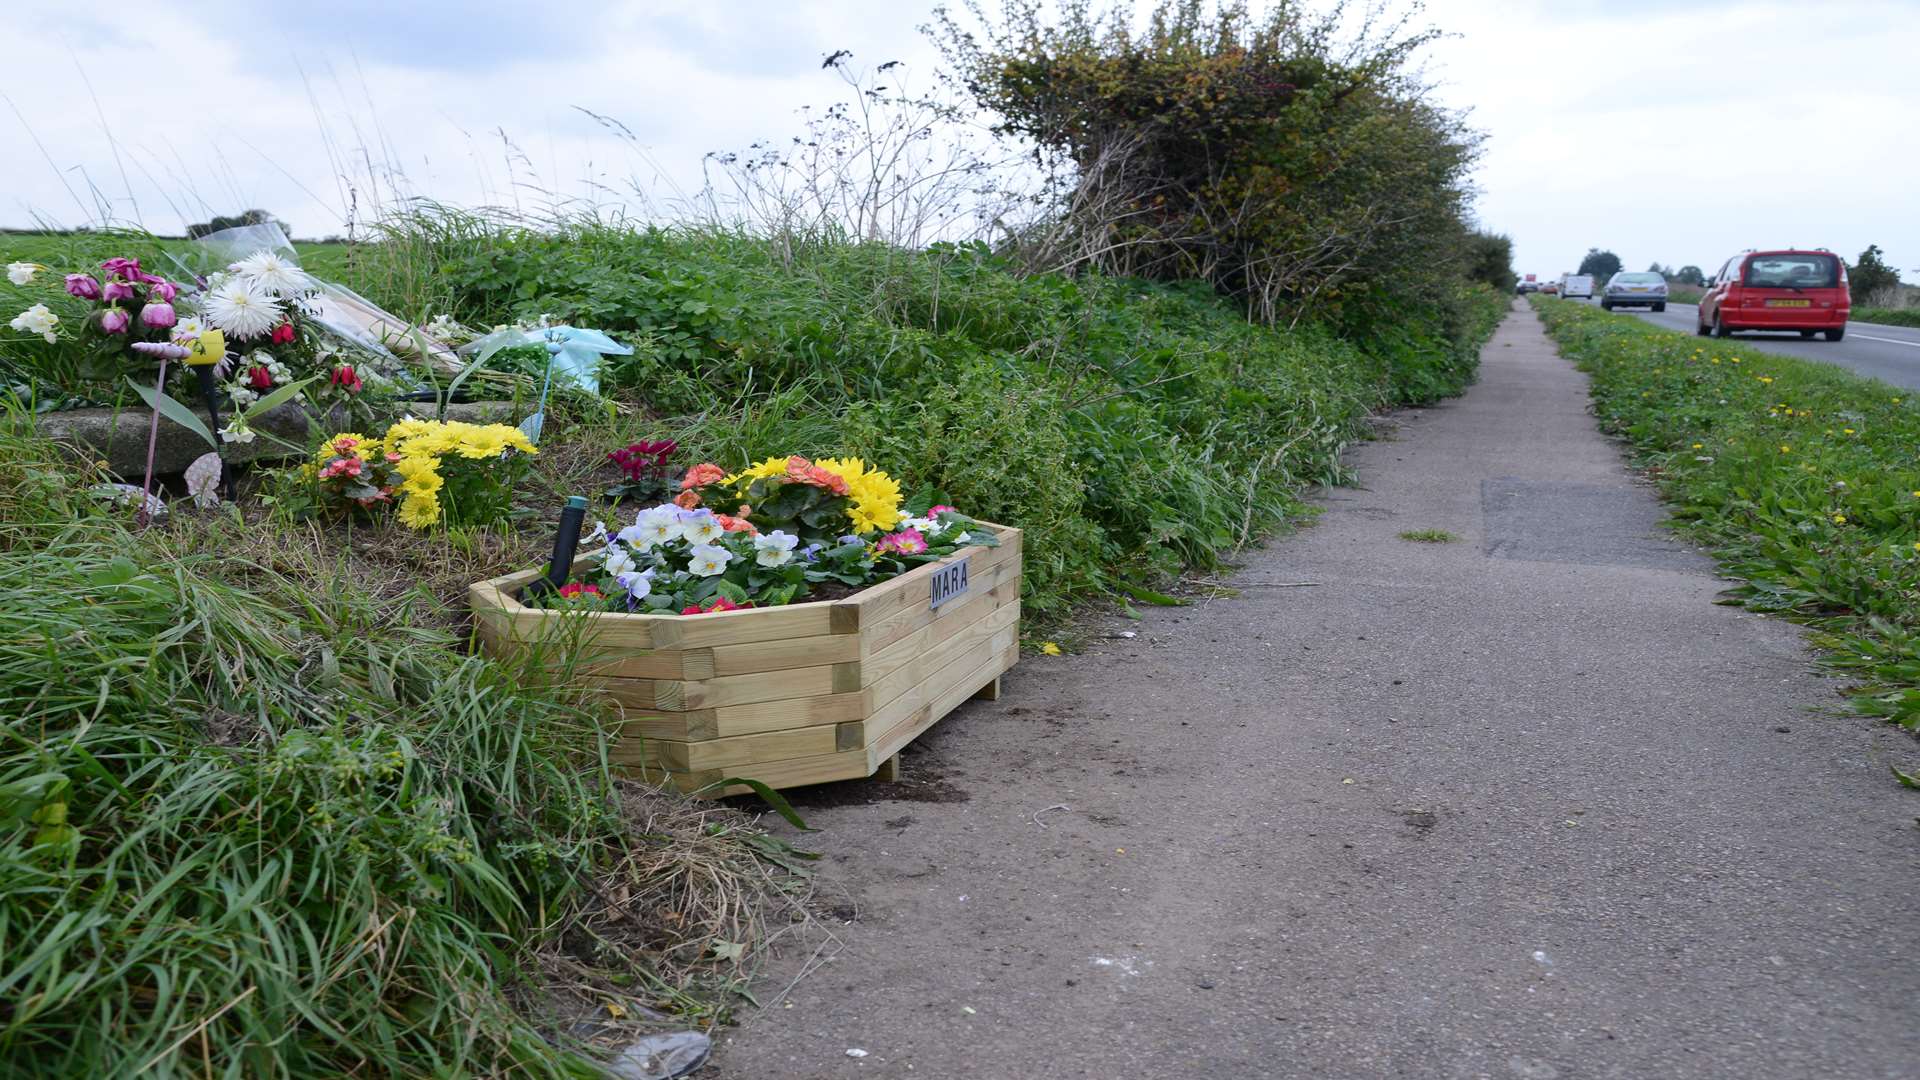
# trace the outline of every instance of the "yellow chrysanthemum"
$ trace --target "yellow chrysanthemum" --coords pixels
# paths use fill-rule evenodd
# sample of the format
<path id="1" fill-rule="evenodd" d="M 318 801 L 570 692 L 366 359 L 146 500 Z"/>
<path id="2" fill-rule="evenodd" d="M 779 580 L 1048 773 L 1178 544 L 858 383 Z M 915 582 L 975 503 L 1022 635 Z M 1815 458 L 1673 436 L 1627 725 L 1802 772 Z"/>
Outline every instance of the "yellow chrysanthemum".
<path id="1" fill-rule="evenodd" d="M 789 459 L 785 456 L 771 457 L 760 463 L 731 476 L 725 477 L 725 482 L 741 489 L 756 480 L 786 474 Z"/>
<path id="2" fill-rule="evenodd" d="M 441 509 L 436 495 L 430 493 L 410 495 L 403 500 L 397 515 L 402 524 L 414 529 L 426 529 L 438 521 L 441 515 Z"/>
<path id="3" fill-rule="evenodd" d="M 884 529 L 891 530 L 900 522 L 899 505 L 902 498 L 898 483 L 884 472 L 876 469 L 869 470 L 859 458 L 843 459 L 818 459 L 815 464 L 839 476 L 847 482 L 852 505 L 849 511 L 853 532 L 860 534 Z"/>
<path id="4" fill-rule="evenodd" d="M 445 481 L 438 470 L 438 459 L 424 455 L 415 455 L 404 458 L 394 465 L 394 472 L 403 479 L 401 490 L 408 495 L 422 495 L 431 497 L 443 487 Z"/>

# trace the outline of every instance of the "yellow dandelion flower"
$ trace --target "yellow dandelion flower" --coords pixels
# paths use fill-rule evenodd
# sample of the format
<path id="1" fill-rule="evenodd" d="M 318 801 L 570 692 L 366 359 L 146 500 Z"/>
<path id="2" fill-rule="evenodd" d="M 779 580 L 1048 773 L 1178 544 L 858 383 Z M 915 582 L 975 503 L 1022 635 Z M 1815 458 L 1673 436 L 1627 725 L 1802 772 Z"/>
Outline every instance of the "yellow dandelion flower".
<path id="1" fill-rule="evenodd" d="M 1851 428 L 1843 428 L 1843 433 L 1847 435 L 1852 435 L 1856 434 L 1855 429 Z"/>
<path id="2" fill-rule="evenodd" d="M 1703 449 L 1703 444 L 1699 442 L 1691 443 L 1693 449 L 1698 450 Z"/>
<path id="3" fill-rule="evenodd" d="M 1774 380 L 1770 377 L 1761 376 L 1758 380 L 1764 384 L 1771 384 Z"/>
<path id="4" fill-rule="evenodd" d="M 1845 524 L 1848 519 L 1844 514 L 1837 514 L 1832 515 L 1832 520 L 1837 524 Z"/>
<path id="5" fill-rule="evenodd" d="M 1782 454 L 1791 453 L 1791 445 L 1783 444 L 1778 448 Z"/>
<path id="6" fill-rule="evenodd" d="M 1049 641 L 1044 643 L 1040 647 L 1040 652 L 1045 655 L 1052 656 L 1058 656 L 1062 654 L 1062 650 L 1055 642 Z M 1920 549 L 1920 543 L 1916 543 L 1916 549 Z"/>

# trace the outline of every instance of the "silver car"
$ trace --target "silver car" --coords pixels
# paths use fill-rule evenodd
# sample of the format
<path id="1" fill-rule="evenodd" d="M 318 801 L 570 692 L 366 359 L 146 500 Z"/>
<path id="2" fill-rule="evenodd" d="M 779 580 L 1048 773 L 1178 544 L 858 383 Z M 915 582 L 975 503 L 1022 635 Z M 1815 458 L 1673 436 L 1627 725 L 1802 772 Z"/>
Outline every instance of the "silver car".
<path id="1" fill-rule="evenodd" d="M 1661 274 L 1652 272 L 1624 272 L 1613 275 L 1606 287 L 1600 302 L 1602 308 L 1608 310 L 1622 306 L 1647 306 L 1656 312 L 1665 311 L 1668 291 L 1666 280 Z"/>

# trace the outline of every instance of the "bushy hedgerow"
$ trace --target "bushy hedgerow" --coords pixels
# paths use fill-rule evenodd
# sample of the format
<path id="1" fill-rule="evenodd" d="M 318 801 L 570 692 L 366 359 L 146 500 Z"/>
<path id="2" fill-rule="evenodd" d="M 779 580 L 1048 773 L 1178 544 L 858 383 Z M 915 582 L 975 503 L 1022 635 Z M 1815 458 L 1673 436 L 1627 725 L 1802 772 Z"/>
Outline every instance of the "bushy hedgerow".
<path id="1" fill-rule="evenodd" d="M 940 245 L 922 253 L 854 243 L 820 242 L 789 257 L 767 240 L 704 230 L 632 230 L 587 224 L 557 233 L 509 232 L 435 246 L 438 281 L 460 317 L 478 325 L 545 312 L 636 341 L 636 353 L 615 363 L 608 385 L 669 418 L 704 416 L 777 397 L 787 404 L 740 441 L 751 453 L 862 454 L 901 477 L 908 489 L 931 491 L 979 516 L 1027 529 L 1029 608 L 1055 615 L 1072 601 L 1183 570 L 1213 568 L 1226 553 L 1299 511 L 1298 490 L 1339 476 L 1338 449 L 1361 433 L 1360 417 L 1381 406 L 1457 393 L 1471 378 L 1478 348 L 1505 303 L 1489 290 L 1463 290 L 1425 305 L 1402 301 L 1350 306 L 1345 328 L 1308 324 L 1285 330 L 1250 325 L 1239 308 L 1199 282 L 1169 285 L 1099 276 L 1023 275 L 981 246 Z"/>

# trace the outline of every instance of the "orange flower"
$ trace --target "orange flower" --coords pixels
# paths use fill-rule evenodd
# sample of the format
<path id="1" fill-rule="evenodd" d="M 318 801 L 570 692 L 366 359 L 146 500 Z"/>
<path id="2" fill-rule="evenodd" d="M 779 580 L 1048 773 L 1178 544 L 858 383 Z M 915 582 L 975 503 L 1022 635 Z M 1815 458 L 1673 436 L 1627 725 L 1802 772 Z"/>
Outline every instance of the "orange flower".
<path id="1" fill-rule="evenodd" d="M 838 495 L 848 495 L 849 489 L 846 479 L 837 474 L 817 466 L 809 466 L 804 481 L 827 489 Z"/>
<path id="2" fill-rule="evenodd" d="M 810 461 L 803 456 L 791 455 L 786 462 L 787 475 L 788 479 L 805 482 L 808 470 L 813 467 Z"/>
<path id="3" fill-rule="evenodd" d="M 703 462 L 690 468 L 680 485 L 683 491 L 708 485 L 724 479 L 726 472 L 715 464 Z"/>
<path id="4" fill-rule="evenodd" d="M 693 490 L 684 490 L 673 499 L 674 504 L 686 509 L 693 509 L 699 506 L 701 501 L 699 493 Z"/>
<path id="5" fill-rule="evenodd" d="M 757 528 L 742 517 L 737 517 L 724 514 L 716 514 L 715 518 L 726 533 L 745 533 L 757 535 Z"/>

